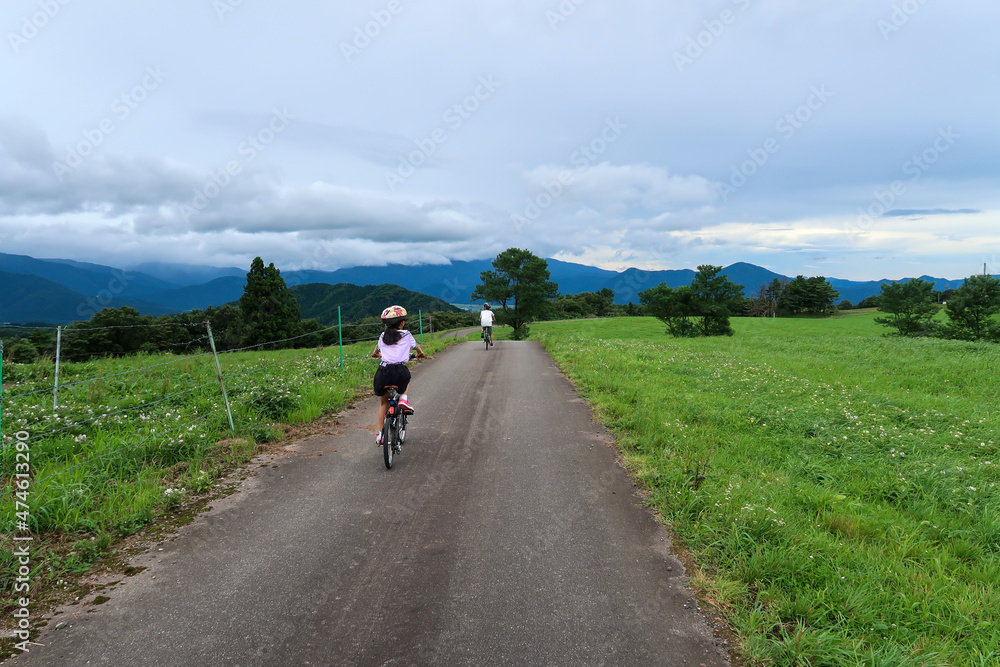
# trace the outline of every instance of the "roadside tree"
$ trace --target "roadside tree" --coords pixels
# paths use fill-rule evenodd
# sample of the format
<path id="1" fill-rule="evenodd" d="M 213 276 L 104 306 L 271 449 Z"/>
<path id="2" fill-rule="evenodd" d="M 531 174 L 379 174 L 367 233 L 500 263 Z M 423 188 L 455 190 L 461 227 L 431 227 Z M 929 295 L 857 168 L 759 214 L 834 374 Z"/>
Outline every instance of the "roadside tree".
<path id="1" fill-rule="evenodd" d="M 559 285 L 549 280 L 550 274 L 546 261 L 527 250 L 515 248 L 510 248 L 498 254 L 492 263 L 494 270 L 481 272 L 481 283 L 477 285 L 471 295 L 472 300 L 482 300 L 500 305 L 501 309 L 497 315 L 499 323 L 510 325 L 513 329 L 513 338 L 518 341 L 528 336 L 528 324 L 540 314 L 549 300 L 556 298 Z"/>

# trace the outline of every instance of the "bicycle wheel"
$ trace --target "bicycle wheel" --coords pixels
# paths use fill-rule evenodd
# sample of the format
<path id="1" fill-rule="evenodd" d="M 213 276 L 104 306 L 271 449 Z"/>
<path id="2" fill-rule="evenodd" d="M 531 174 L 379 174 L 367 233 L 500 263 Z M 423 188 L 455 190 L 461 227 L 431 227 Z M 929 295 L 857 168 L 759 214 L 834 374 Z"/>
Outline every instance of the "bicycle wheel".
<path id="1" fill-rule="evenodd" d="M 382 436 L 382 446 L 385 465 L 387 469 L 392 469 L 395 451 L 396 440 L 396 432 L 393 423 L 393 417 L 387 416 L 383 427 Z"/>
<path id="2" fill-rule="evenodd" d="M 403 414 L 400 418 L 400 425 L 398 431 L 398 442 L 400 445 L 404 444 L 406 435 L 407 419 L 407 415 Z"/>
<path id="3" fill-rule="evenodd" d="M 489 350 L 491 341 L 491 335 L 488 331 L 484 336 L 484 338 L 486 350 Z"/>

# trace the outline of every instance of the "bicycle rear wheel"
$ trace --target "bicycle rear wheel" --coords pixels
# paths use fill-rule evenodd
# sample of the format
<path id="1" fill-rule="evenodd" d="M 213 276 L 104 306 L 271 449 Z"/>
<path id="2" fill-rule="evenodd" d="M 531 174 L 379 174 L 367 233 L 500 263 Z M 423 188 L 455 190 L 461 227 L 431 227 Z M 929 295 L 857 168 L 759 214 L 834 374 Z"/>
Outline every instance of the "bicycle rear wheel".
<path id="1" fill-rule="evenodd" d="M 384 462 L 387 469 L 391 469 L 393 465 L 396 442 L 396 431 L 394 425 L 394 420 L 391 416 L 387 416 L 384 423 L 382 434 L 382 445 L 384 457 Z"/>

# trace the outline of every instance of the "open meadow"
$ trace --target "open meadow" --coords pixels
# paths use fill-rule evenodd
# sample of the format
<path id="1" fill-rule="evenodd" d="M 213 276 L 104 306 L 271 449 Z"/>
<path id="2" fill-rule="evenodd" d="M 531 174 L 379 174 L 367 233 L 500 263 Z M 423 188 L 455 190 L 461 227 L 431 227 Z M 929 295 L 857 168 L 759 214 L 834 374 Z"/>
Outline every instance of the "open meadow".
<path id="1" fill-rule="evenodd" d="M 618 439 L 624 461 L 648 495 L 649 502 L 698 563 L 692 579 L 703 598 L 725 616 L 740 636 L 744 658 L 753 665 L 987 666 L 1000 664 L 1000 462 L 996 442 L 1000 413 L 996 376 L 1000 346 L 944 340 L 886 338 L 870 313 L 831 319 L 734 319 L 735 337 L 672 339 L 658 320 L 647 318 L 532 324 L 532 336 L 541 341 Z"/>
<path id="2" fill-rule="evenodd" d="M 217 484 L 220 476 L 252 458 L 264 443 L 281 440 L 289 426 L 306 423 L 346 406 L 357 396 L 369 395 L 376 362 L 371 356 L 372 340 L 344 346 L 343 369 L 338 346 L 320 349 L 254 350 L 220 354 L 221 369 L 232 414 L 231 426 L 212 353 L 191 355 L 149 354 L 61 364 L 58 405 L 53 407 L 54 362 L 3 365 L 3 393 L 0 408 L 0 572 L 4 615 L 16 599 L 10 574 L 17 571 L 13 535 L 30 531 L 34 538 L 30 572 L 32 598 L 40 601 L 55 591 L 55 585 L 114 551 L 116 541 L 141 529 L 159 516 L 174 512 Z M 454 341 L 427 339 L 423 347 L 429 355 Z M 17 474 L 27 472 L 28 484 L 20 491 Z"/>

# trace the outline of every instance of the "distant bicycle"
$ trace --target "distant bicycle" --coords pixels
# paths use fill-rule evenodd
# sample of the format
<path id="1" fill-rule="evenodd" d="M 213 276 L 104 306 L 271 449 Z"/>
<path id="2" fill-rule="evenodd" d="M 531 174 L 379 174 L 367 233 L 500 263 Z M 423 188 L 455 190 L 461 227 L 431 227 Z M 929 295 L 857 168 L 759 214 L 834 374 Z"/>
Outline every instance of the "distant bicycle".
<path id="1" fill-rule="evenodd" d="M 390 470 L 393 466 L 395 455 L 401 453 L 401 447 L 405 440 L 407 423 L 407 412 L 398 405 L 399 396 L 398 387 L 393 384 L 386 387 L 389 400 L 389 405 L 382 431 L 382 445 L 385 467 Z"/>
<path id="2" fill-rule="evenodd" d="M 492 328 L 492 326 L 484 327 L 483 337 L 485 344 L 486 350 L 489 350 L 493 343 Z"/>

